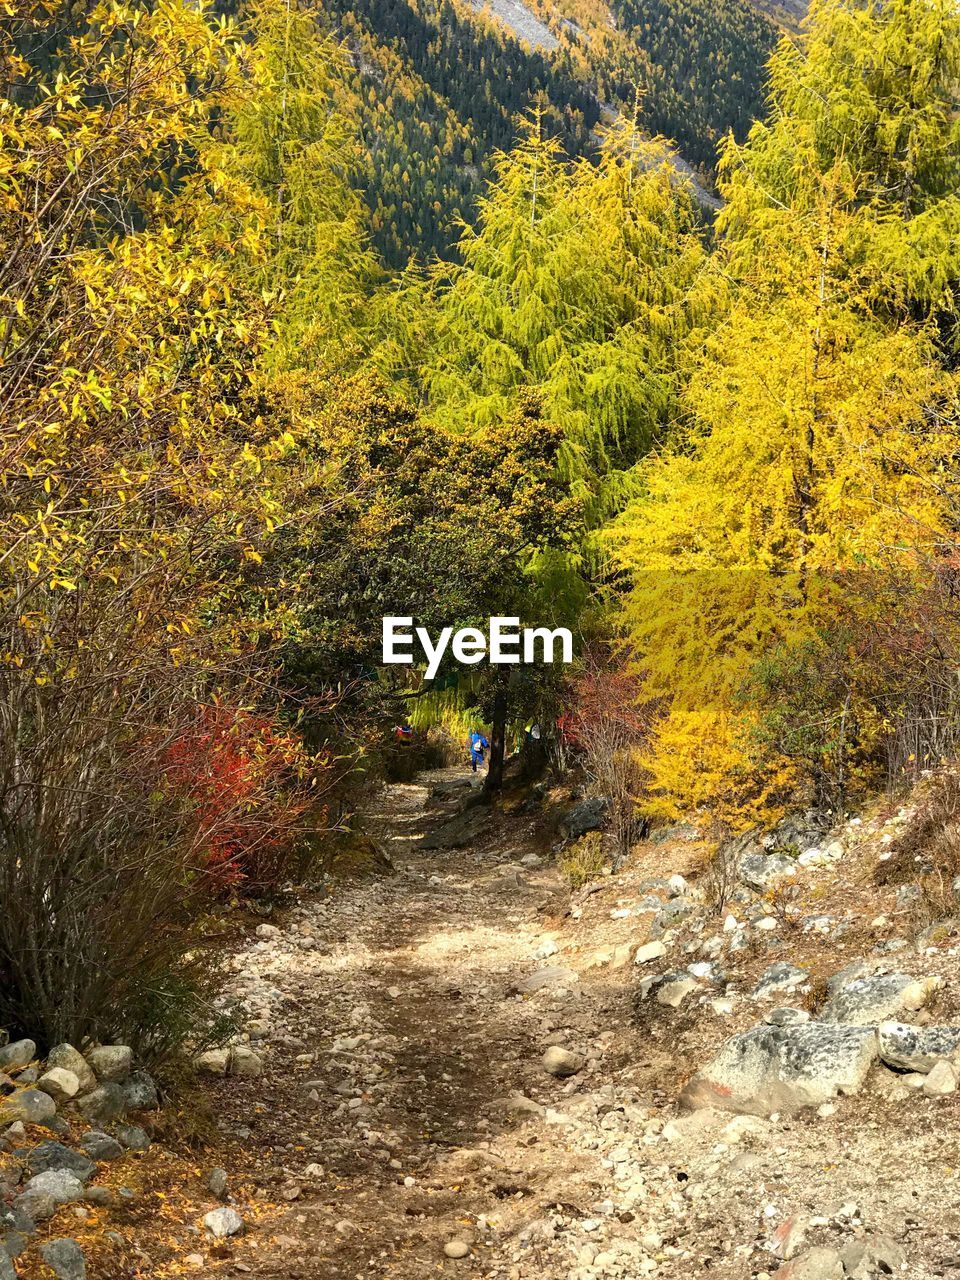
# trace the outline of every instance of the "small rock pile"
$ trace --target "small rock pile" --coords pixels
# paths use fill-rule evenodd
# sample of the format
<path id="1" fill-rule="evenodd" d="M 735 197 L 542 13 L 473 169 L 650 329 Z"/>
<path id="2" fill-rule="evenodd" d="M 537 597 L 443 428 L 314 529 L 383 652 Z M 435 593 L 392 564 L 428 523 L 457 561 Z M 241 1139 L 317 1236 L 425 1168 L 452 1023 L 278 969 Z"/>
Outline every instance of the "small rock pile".
<path id="1" fill-rule="evenodd" d="M 69 1044 L 57 1045 L 39 1062 L 36 1043 L 26 1038 L 9 1044 L 6 1032 L 0 1032 L 0 1280 L 16 1280 L 12 1260 L 22 1253 L 39 1224 L 51 1219 L 62 1206 L 83 1203 L 104 1205 L 134 1197 L 132 1192 L 92 1185 L 98 1165 L 150 1147 L 150 1137 L 144 1128 L 127 1120 L 130 1113 L 155 1110 L 159 1105 L 156 1087 L 149 1073 L 135 1068 L 133 1051 L 125 1045 L 98 1045 L 81 1052 Z M 84 1280 L 86 1272 L 83 1252 L 74 1240 L 64 1238 L 48 1241 L 40 1250 L 49 1269 L 62 1280 Z M 82 1131 L 74 1143 L 75 1126 Z"/>

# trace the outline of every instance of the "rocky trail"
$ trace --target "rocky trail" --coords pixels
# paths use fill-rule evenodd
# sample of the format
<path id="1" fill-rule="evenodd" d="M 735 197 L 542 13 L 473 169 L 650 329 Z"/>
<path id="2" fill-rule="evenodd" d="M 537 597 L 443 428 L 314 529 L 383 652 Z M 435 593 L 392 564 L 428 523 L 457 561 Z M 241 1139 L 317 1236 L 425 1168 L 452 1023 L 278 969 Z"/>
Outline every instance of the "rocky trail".
<path id="1" fill-rule="evenodd" d="M 957 930 L 909 932 L 912 893 L 866 883 L 864 872 L 905 817 L 892 811 L 835 839 L 793 830 L 790 859 L 767 845 L 745 844 L 723 907 L 702 871 L 695 833 L 679 828 L 639 847 L 624 869 L 570 893 L 551 856 L 556 833 L 528 800 L 496 813 L 469 804 L 471 778 L 444 770 L 386 788 L 366 817 L 393 869 L 308 897 L 257 927 L 232 957 L 224 1001 L 237 1006 L 242 1031 L 232 1049 L 201 1058 L 215 1133 L 200 1160 L 165 1144 L 162 1127 L 87 1188 L 87 1200 L 61 1208 L 45 1236 L 73 1235 L 83 1245 L 89 1278 L 253 1275 L 264 1280 L 413 1280 L 442 1275 L 504 1280 L 681 1280 L 700 1275 L 728 1280 L 862 1280 L 893 1273 L 919 1280 L 960 1275 Z M 802 871 L 801 891 L 784 904 L 770 890 L 785 873 Z M 70 1276 L 68 1271 L 31 1270 L 27 1250 L 17 1274 Z"/>

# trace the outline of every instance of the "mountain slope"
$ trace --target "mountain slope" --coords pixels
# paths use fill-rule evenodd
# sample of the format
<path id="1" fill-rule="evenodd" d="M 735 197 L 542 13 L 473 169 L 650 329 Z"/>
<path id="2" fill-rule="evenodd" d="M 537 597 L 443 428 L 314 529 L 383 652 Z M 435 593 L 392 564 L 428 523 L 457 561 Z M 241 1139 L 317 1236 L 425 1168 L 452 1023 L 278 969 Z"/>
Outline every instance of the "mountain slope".
<path id="1" fill-rule="evenodd" d="M 351 58 L 351 113 L 358 119 L 372 164 L 366 193 L 378 248 L 391 266 L 403 265 L 411 254 L 451 253 L 460 220 L 470 221 L 494 151 L 513 145 L 518 117 L 537 103 L 544 109 L 544 128 L 559 135 L 571 156 L 586 154 L 596 145 L 596 127 L 613 112 L 638 112 L 641 128 L 668 137 L 708 185 L 721 139 L 729 130 L 741 138 L 761 106 L 763 67 L 777 37 L 776 25 L 745 0 L 613 0 L 613 11 L 601 0 L 326 0 L 318 15 L 344 42 Z"/>

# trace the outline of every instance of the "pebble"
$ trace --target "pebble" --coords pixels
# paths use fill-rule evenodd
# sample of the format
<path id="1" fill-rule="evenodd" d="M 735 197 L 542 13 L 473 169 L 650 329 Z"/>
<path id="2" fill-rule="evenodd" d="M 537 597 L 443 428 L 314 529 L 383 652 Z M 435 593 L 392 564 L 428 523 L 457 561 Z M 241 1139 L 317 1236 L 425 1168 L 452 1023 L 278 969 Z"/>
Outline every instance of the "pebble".
<path id="1" fill-rule="evenodd" d="M 448 1258 L 455 1259 L 461 1259 L 467 1257 L 470 1252 L 470 1247 L 466 1242 L 460 1239 L 453 1239 L 444 1244 L 443 1251 Z"/>

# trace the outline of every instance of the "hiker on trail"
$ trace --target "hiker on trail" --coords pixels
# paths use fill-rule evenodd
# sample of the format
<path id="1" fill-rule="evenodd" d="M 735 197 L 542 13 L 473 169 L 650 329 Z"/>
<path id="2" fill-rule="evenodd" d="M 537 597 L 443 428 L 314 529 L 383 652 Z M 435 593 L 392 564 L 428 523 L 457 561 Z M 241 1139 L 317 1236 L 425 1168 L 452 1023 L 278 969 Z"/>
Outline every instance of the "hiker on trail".
<path id="1" fill-rule="evenodd" d="M 489 742 L 482 732 L 475 729 L 470 734 L 469 742 L 472 770 L 476 773 L 479 765 L 483 763 L 485 751 L 489 748 Z"/>

